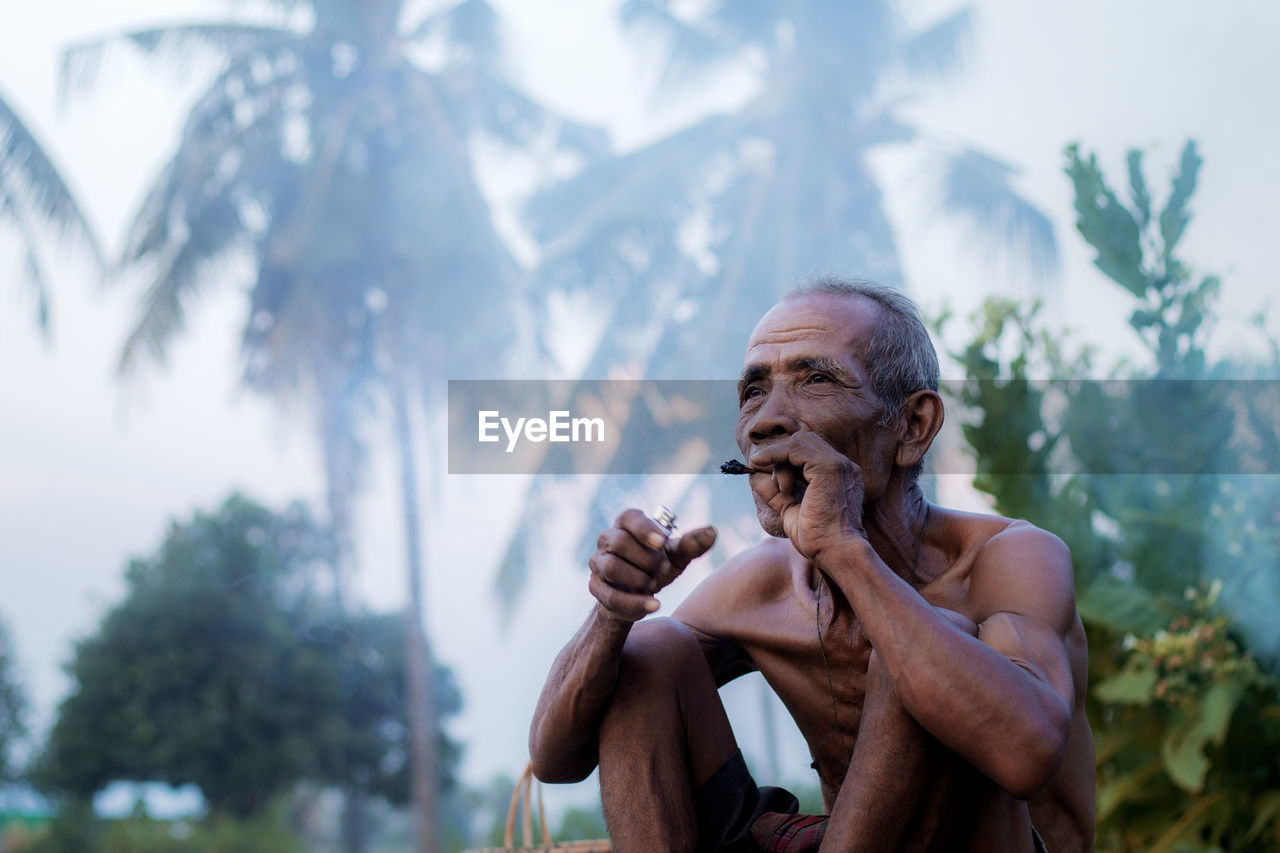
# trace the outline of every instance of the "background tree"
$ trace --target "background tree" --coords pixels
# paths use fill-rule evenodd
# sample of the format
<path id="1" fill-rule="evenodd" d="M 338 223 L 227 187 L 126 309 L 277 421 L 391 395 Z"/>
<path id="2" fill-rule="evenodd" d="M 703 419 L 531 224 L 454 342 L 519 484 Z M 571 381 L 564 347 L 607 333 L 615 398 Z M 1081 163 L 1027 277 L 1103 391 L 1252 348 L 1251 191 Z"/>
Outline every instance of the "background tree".
<path id="1" fill-rule="evenodd" d="M 505 81 L 494 14 L 484 0 L 468 0 L 417 19 L 402 0 L 379 0 L 354 6 L 344 0 L 278 0 L 264 4 L 274 17 L 147 29 L 75 48 L 67 53 L 67 79 L 89 81 L 107 46 L 124 40 L 150 57 L 174 60 L 183 74 L 201 52 L 218 57 L 217 72 L 187 118 L 179 148 L 153 185 L 126 239 L 121 264 L 150 274 L 139 317 L 122 353 L 121 368 L 128 371 L 143 353 L 162 359 L 196 292 L 225 281 L 225 259 L 247 253 L 255 269 L 242 336 L 247 386 L 286 403 L 302 401 L 314 414 L 321 440 L 331 521 L 341 547 L 335 589 L 344 599 L 350 571 L 351 504 L 360 484 L 370 433 L 381 425 L 398 446 L 409 604 L 405 611 L 415 810 L 421 849 L 434 850 L 436 803 L 429 651 L 426 644 L 417 448 L 411 423 L 421 413 L 435 418 L 446 376 L 464 376 L 506 354 L 517 330 L 508 309 L 517 281 L 515 266 L 497 235 L 474 177 L 471 142 L 477 134 L 510 145 L 532 146 L 534 139 L 584 151 L 600 147 L 599 137 L 556 121 Z"/>
<path id="2" fill-rule="evenodd" d="M 50 228 L 63 243 L 86 246 L 99 270 L 103 263 L 96 238 L 70 189 L 37 139 L 15 110 L 0 93 L 0 228 L 7 227 L 17 234 L 22 247 L 24 263 L 24 277 L 33 290 L 37 324 L 42 333 L 49 334 L 51 318 L 51 285 L 41 259 L 40 245 L 43 228 Z"/>
<path id="3" fill-rule="evenodd" d="M 979 317 L 979 335 L 956 355 L 969 379 L 959 391 L 972 416 L 963 429 L 977 462 L 976 486 L 992 496 L 1000 513 L 1028 519 L 1061 535 L 1073 552 L 1080 612 L 1085 622 L 1090 648 L 1090 717 L 1097 743 L 1099 851 L 1270 851 L 1280 844 L 1280 773 L 1271 757 L 1280 749 L 1280 681 L 1276 676 L 1277 646 L 1273 615 L 1280 598 L 1275 559 L 1280 550 L 1280 491 L 1275 421 L 1280 360 L 1272 343 L 1270 361 L 1249 355 L 1212 360 L 1204 348 L 1219 284 L 1217 277 L 1194 274 L 1176 252 L 1187 225 L 1201 159 L 1190 142 L 1182 155 L 1163 209 L 1156 215 L 1138 150 L 1128 154 L 1128 204 L 1109 186 L 1094 156 L 1066 149 L 1080 232 L 1096 253 L 1095 264 L 1135 300 L 1129 323 L 1149 351 L 1149 364 L 1116 368 L 1108 382 L 1090 378 L 1095 357 L 1084 351 L 1071 356 L 1063 339 L 1044 330 L 1033 308 L 989 300 Z M 1239 381 L 1264 374 L 1271 382 Z"/>
<path id="4" fill-rule="evenodd" d="M 6 624 L 0 619 L 0 782 L 13 778 L 15 768 L 11 766 L 12 749 L 26 734 L 25 718 L 26 700 L 18 682 L 15 655 Z"/>
<path id="5" fill-rule="evenodd" d="M 129 564 L 126 599 L 106 615 L 98 632 L 80 644 L 68 670 L 75 688 L 61 705 L 35 775 L 43 787 L 84 801 L 114 779 L 198 785 L 213 815 L 244 819 L 259 815 L 272 799 L 301 780 L 354 784 L 358 791 L 406 801 L 409 743 L 403 712 L 404 655 L 394 615 L 348 615 L 332 609 L 315 582 L 334 554 L 333 537 L 298 505 L 278 514 L 235 495 L 213 514 L 197 513 L 187 524 L 174 524 L 157 554 Z M 436 699 L 445 713 L 456 713 L 461 703 L 446 670 L 437 668 Z M 448 785 L 458 750 L 437 731 Z"/>

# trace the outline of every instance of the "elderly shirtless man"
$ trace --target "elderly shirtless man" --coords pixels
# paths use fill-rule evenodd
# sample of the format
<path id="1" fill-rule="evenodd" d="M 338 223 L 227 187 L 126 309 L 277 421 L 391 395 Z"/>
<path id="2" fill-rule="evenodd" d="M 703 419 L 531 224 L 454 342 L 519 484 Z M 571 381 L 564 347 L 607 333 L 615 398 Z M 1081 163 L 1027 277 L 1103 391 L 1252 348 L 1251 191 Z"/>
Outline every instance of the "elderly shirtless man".
<path id="1" fill-rule="evenodd" d="M 912 303 L 894 290 L 860 282 L 821 280 L 787 297 L 766 314 L 750 336 L 739 388 L 738 445 L 752 470 L 749 480 L 766 541 L 734 557 L 697 587 L 669 619 L 642 619 L 659 608 L 655 595 L 716 541 L 714 528 L 695 529 L 675 539 L 639 510 L 627 510 L 599 538 L 588 584 L 598 603 L 553 665 L 534 717 L 530 739 L 534 774 L 546 782 L 581 781 L 599 764 L 603 803 L 614 847 L 622 853 L 699 850 L 970 851 L 977 853 L 1060 853 L 1093 849 L 1094 747 L 1084 710 L 1087 647 L 1075 606 L 1070 553 L 1058 538 L 1025 522 L 930 507 L 916 482 L 922 460 L 943 422 L 936 353 Z M 823 791 L 826 816 L 798 816 L 795 798 L 779 788 L 758 788 L 748 774 L 717 692 L 718 686 L 758 669 L 791 712 L 809 746 Z"/>

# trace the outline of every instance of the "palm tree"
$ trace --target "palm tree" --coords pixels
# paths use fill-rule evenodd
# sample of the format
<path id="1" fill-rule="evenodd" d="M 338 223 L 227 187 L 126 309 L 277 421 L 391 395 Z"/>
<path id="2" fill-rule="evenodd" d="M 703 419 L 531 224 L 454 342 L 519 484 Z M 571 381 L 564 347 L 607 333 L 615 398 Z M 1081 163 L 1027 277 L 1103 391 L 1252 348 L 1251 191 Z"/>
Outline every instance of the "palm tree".
<path id="1" fill-rule="evenodd" d="M 965 8 L 924 29 L 909 27 L 892 0 L 688 3 L 671 0 L 626 0 L 621 7 L 622 22 L 634 31 L 657 36 L 666 51 L 661 83 L 667 87 L 696 85 L 721 68 L 745 63 L 756 71 L 761 85 L 751 99 L 733 112 L 715 114 L 627 155 L 596 161 L 570 180 L 537 195 L 526 209 L 530 231 L 548 245 L 540 270 L 540 293 L 574 292 L 592 299 L 606 326 L 582 374 L 590 378 L 608 376 L 620 363 L 644 378 L 713 379 L 740 358 L 744 335 L 790 283 L 807 274 L 845 271 L 892 285 L 903 285 L 895 237 L 869 156 L 884 146 L 910 145 L 927 159 L 923 171 L 936 179 L 938 208 L 963 220 L 990 247 L 1015 251 L 1034 279 L 1043 280 L 1057 267 L 1051 223 L 1012 189 L 1013 168 L 980 151 L 931 137 L 904 117 L 903 108 L 925 88 L 959 69 L 972 28 L 972 12 Z M 509 611 L 527 583 L 533 532 L 545 526 L 539 516 L 547 481 L 539 480 L 500 568 L 496 592 Z M 745 509 L 740 483 L 698 477 L 688 488 L 708 490 L 712 519 L 723 527 Z M 623 430 L 622 446 L 634 446 L 652 420 L 639 398 Z M 590 536 L 607 525 L 617 507 L 604 507 L 596 495 L 586 495 Z M 610 487 L 628 489 L 640 478 L 621 478 Z M 771 702 L 766 700 L 766 728 L 771 731 Z"/>
<path id="2" fill-rule="evenodd" d="M 754 96 L 734 112 L 717 114 L 626 155 L 595 161 L 573 178 L 535 196 L 525 210 L 531 232 L 547 244 L 539 274 L 542 294 L 577 293 L 593 300 L 606 325 L 582 375 L 601 378 L 621 363 L 647 378 L 712 378 L 739 359 L 742 337 L 787 286 L 806 274 L 845 271 L 901 287 L 903 282 L 893 230 L 885 211 L 884 192 L 868 160 L 874 151 L 888 145 L 911 145 L 926 159 L 923 171 L 937 183 L 938 207 L 959 218 L 992 247 L 1015 251 L 1034 279 L 1043 280 L 1057 267 L 1051 222 L 1013 190 L 1014 169 L 988 154 L 931 137 L 902 117 L 903 108 L 926 87 L 959 68 L 972 27 L 972 11 L 965 8 L 923 29 L 910 29 L 891 0 L 851 3 L 828 0 L 694 4 L 702 11 L 691 17 L 690 4 L 667 0 L 629 0 L 621 5 L 624 25 L 659 37 L 666 50 L 662 84 L 695 85 L 720 68 L 745 63 L 755 68 L 761 82 Z M 523 534 L 518 534 L 499 575 L 499 595 L 508 606 L 517 598 L 527 576 Z M 526 532 L 539 526 L 530 509 L 519 529 Z M 597 506 L 596 523 L 607 518 Z"/>
<path id="3" fill-rule="evenodd" d="M 180 145 L 138 210 L 120 264 L 151 272 L 139 316 L 122 352 L 121 369 L 128 373 L 144 354 L 162 360 L 194 294 L 221 281 L 221 263 L 246 252 L 255 265 L 242 341 L 246 385 L 282 401 L 303 401 L 315 412 L 321 437 L 331 521 L 341 541 L 350 542 L 350 505 L 359 488 L 368 434 L 385 411 L 399 452 L 409 601 L 406 611 L 413 796 L 420 850 L 436 850 L 437 782 L 421 562 L 422 547 L 412 418 L 416 410 L 432 417 L 442 398 L 442 376 L 467 375 L 508 349 L 514 329 L 509 304 L 518 272 L 494 229 L 474 176 L 471 139 L 481 133 L 518 147 L 552 132 L 565 147 L 590 151 L 600 146 L 598 135 L 557 122 L 506 82 L 502 72 L 495 16 L 484 0 L 469 0 L 409 25 L 404 0 L 274 0 L 279 22 L 230 21 L 142 30 L 76 47 L 66 56 L 65 75 L 73 82 L 90 79 L 106 47 L 124 40 L 151 57 L 188 66 L 196 52 L 212 51 L 221 63 L 187 119 Z M 341 597 L 348 578 L 340 571 L 334 588 Z"/>
<path id="4" fill-rule="evenodd" d="M 892 285 L 903 282 L 893 232 L 883 207 L 883 192 L 868 157 L 884 145 L 913 145 L 932 159 L 941 209 L 964 218 L 994 245 L 1019 252 L 1039 276 L 1057 264 L 1050 222 L 1012 190 L 1012 168 L 973 149 L 930 138 L 902 117 L 902 108 L 925 87 L 959 68 L 972 25 L 972 11 L 964 9 L 923 30 L 908 30 L 892 1 L 845 3 L 834 0 L 801 0 L 787 4 L 754 2 L 710 4 L 698 19 L 678 18 L 676 0 L 626 0 L 622 20 L 632 28 L 658 33 L 667 46 L 663 83 L 686 85 L 729 63 L 751 61 L 758 67 L 761 84 L 754 97 L 734 113 L 711 115 L 687 129 L 623 157 L 603 161 L 535 199 L 528 212 L 532 229 L 553 246 L 544 269 L 553 288 L 588 283 L 605 303 L 627 306 L 626 325 L 648 310 L 670 331 L 650 352 L 604 346 L 591 373 L 622 356 L 641 355 L 651 375 L 686 375 L 688 363 L 725 364 L 737 359 L 737 340 L 726 340 L 717 330 L 750 328 L 765 307 L 798 276 L 837 266 Z M 663 305 L 692 299 L 693 314 L 684 309 L 673 323 Z M 621 339 L 606 332 L 603 342 Z"/>
<path id="5" fill-rule="evenodd" d="M 51 227 L 59 239 L 72 245 L 81 244 L 89 250 L 97 267 L 102 268 L 101 253 L 95 236 L 75 198 L 51 160 L 17 112 L 0 93 L 0 227 L 9 226 L 19 237 L 24 257 L 24 275 L 33 292 L 38 327 L 43 334 L 49 334 L 51 321 L 51 287 L 38 250 L 41 227 Z"/>

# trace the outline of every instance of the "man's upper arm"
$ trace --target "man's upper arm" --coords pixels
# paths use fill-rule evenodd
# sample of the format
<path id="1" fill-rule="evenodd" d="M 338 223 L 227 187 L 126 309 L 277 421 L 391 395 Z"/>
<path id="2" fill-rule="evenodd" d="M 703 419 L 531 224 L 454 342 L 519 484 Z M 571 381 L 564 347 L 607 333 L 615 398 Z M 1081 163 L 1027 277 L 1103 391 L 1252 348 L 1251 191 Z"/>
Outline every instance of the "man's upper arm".
<path id="1" fill-rule="evenodd" d="M 736 615 L 742 613 L 753 564 L 752 554 L 753 548 L 732 558 L 702 581 L 676 609 L 672 616 L 690 628 L 701 645 L 718 687 L 742 675 L 755 671 L 756 666 L 747 653 L 734 639 L 733 624 Z"/>
<path id="2" fill-rule="evenodd" d="M 1077 621 L 1070 553 L 1060 538 L 1028 524 L 1015 524 L 993 537 L 983 548 L 974 566 L 970 594 L 978 627 L 978 638 L 1048 687 L 1061 698 L 1069 718 L 1073 708 L 1075 692 L 1067 637 Z"/>

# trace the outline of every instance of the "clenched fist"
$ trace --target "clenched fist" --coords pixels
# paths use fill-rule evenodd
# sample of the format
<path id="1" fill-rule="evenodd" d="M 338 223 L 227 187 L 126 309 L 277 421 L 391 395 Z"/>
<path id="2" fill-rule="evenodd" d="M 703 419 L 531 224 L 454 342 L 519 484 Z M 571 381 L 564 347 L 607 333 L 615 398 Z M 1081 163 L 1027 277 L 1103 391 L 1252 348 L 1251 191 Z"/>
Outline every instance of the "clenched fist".
<path id="1" fill-rule="evenodd" d="M 665 530 L 639 509 L 631 508 L 620 514 L 611 528 L 601 533 L 597 541 L 597 551 L 589 560 L 591 572 L 589 589 L 608 615 L 621 621 L 634 622 L 659 608 L 655 594 L 675 580 L 692 560 L 708 551 L 715 542 L 717 534 L 714 527 L 699 528 L 671 539 Z"/>

